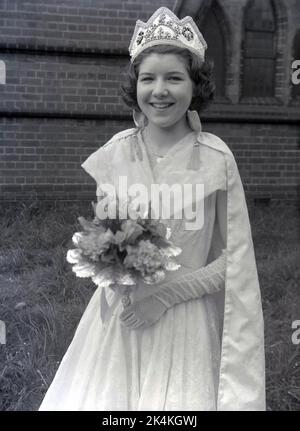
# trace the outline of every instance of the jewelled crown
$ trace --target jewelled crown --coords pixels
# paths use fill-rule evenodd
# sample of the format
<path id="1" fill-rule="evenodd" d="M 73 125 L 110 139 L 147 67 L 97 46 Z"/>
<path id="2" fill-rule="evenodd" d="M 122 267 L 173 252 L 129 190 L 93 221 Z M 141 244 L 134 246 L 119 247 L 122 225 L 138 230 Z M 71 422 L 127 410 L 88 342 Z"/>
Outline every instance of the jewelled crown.
<path id="1" fill-rule="evenodd" d="M 149 47 L 157 45 L 164 45 L 166 44 L 188 49 L 204 61 L 205 57 L 205 50 L 207 49 L 207 45 L 203 37 L 195 23 L 191 17 L 187 16 L 181 20 L 178 19 L 175 14 L 165 7 L 161 7 L 151 16 L 147 23 L 138 20 L 130 43 L 129 50 L 131 58 L 131 63 L 144 50 Z"/>

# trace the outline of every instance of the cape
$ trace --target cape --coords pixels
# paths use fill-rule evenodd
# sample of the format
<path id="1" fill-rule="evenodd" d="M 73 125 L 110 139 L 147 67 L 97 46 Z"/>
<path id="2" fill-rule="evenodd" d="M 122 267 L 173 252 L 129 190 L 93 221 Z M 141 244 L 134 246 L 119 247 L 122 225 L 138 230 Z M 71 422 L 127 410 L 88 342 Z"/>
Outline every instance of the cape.
<path id="1" fill-rule="evenodd" d="M 219 411 L 233 410 L 238 411 L 265 410 L 265 364 L 264 341 L 264 326 L 260 290 L 250 224 L 243 186 L 233 154 L 225 143 L 215 135 L 203 132 L 201 128 L 190 121 L 191 128 L 196 132 L 197 140 L 200 144 L 199 151 L 206 157 L 212 157 L 216 162 L 212 164 L 214 172 L 207 176 L 209 184 L 207 193 L 218 188 L 227 190 L 227 261 L 225 281 L 225 289 L 221 354 L 217 407 Z M 101 184 L 113 182 L 118 175 L 128 175 L 129 182 L 140 181 L 150 184 L 152 179 L 148 177 L 143 164 L 143 155 L 137 138 L 138 128 L 126 130 L 117 134 L 107 143 L 88 158 L 82 166 L 97 182 L 97 195 L 101 195 Z M 197 171 L 193 171 L 190 178 L 197 179 Z M 194 151 L 190 145 L 186 151 Z"/>

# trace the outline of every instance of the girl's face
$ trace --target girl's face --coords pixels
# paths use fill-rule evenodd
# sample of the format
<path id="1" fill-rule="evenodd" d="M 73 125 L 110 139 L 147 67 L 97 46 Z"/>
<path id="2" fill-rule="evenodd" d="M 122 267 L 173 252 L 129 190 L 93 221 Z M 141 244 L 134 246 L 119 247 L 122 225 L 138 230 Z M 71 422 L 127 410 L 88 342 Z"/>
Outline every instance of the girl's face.
<path id="1" fill-rule="evenodd" d="M 160 128 L 169 128 L 175 126 L 184 126 L 186 122 L 186 118 L 185 114 L 189 107 L 193 96 L 194 85 L 188 73 L 184 59 L 175 54 L 160 54 L 152 53 L 143 59 L 140 66 L 137 84 L 137 101 L 141 110 L 146 116 L 149 122 Z"/>

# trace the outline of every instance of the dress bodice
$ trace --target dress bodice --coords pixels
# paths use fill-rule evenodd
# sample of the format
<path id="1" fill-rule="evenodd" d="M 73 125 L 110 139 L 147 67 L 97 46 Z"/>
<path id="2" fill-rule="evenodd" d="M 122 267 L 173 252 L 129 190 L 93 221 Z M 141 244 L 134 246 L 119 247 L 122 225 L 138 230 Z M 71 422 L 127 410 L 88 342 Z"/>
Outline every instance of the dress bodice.
<path id="1" fill-rule="evenodd" d="M 174 243 L 174 244 L 182 249 L 181 254 L 177 257 L 177 261 L 184 266 L 193 270 L 203 266 L 206 264 L 212 238 L 215 220 L 216 192 L 215 192 L 204 198 L 203 207 L 203 226 L 200 228 L 195 230 L 191 230 L 186 227 L 186 219 L 170 219 L 164 222 L 171 230 L 171 239 Z"/>
<path id="2" fill-rule="evenodd" d="M 196 204 L 193 196 L 193 212 L 199 222 L 199 227 L 195 229 L 191 229 L 188 224 L 191 219 L 186 217 L 187 212 L 183 210 L 182 218 L 162 220 L 164 224 L 171 229 L 171 240 L 182 249 L 181 255 L 177 257 L 177 261 L 183 266 L 193 270 L 205 265 L 207 260 L 212 237 L 215 219 L 216 195 L 216 190 L 208 195 L 199 197 Z M 178 142 L 168 151 L 164 157 L 156 157 L 150 150 L 149 146 L 140 138 L 140 144 L 145 150 L 148 167 L 153 180 L 159 184 L 166 183 L 171 184 L 167 179 L 171 177 L 176 178 L 176 170 L 184 167 L 187 162 L 186 158 L 180 158 L 181 166 L 176 163 L 177 154 L 184 150 L 184 147 L 194 141 L 195 137 L 193 131 Z M 182 184 L 187 180 L 182 175 L 178 175 L 176 180 Z M 194 212 L 197 208 L 197 212 Z"/>
<path id="3" fill-rule="evenodd" d="M 174 200 L 170 199 L 171 207 L 171 218 L 162 218 L 161 220 L 171 231 L 171 241 L 177 246 L 181 248 L 181 254 L 176 257 L 176 261 L 181 265 L 179 269 L 175 271 L 167 271 L 163 283 L 170 281 L 183 275 L 194 271 L 206 265 L 211 245 L 216 215 L 216 202 L 217 190 L 212 189 L 208 195 L 205 195 L 205 190 L 198 195 L 192 195 L 193 203 L 192 214 L 194 217 L 192 220 L 184 204 L 184 192 L 182 198 L 182 216 L 175 218 L 172 209 L 175 209 Z M 178 184 L 182 186 L 185 184 L 191 184 L 195 187 L 195 183 L 205 181 L 203 176 L 197 176 L 197 173 L 193 174 L 192 179 L 190 171 L 185 174 L 185 167 L 188 161 L 186 155 L 190 153 L 186 150 L 185 146 L 193 144 L 194 137 L 192 132 L 186 136 L 169 150 L 164 157 L 160 158 L 153 157 L 142 139 L 139 143 L 143 150 L 143 154 L 144 158 L 143 163 L 148 176 L 152 182 L 159 185 L 166 184 L 171 185 Z M 141 283 L 133 293 L 135 300 L 144 296 L 153 291 L 153 287 Z M 202 172 L 206 172 L 208 167 L 202 166 Z M 198 226 L 195 226 L 196 218 L 198 221 Z M 159 205 L 163 206 L 162 198 Z M 190 223 L 194 226 L 191 230 Z"/>

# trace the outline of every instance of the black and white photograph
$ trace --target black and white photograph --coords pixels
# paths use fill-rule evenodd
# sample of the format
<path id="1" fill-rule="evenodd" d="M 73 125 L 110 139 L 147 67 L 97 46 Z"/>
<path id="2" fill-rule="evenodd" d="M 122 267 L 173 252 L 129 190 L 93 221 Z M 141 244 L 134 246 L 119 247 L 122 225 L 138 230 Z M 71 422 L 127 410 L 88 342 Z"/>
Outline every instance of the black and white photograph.
<path id="1" fill-rule="evenodd" d="M 134 412 L 148 412 L 143 425 L 200 427 L 198 413 L 223 411 L 300 412 L 300 0 L 0 0 L 0 412 L 69 412 L 101 412 L 100 426 L 140 427 Z"/>

